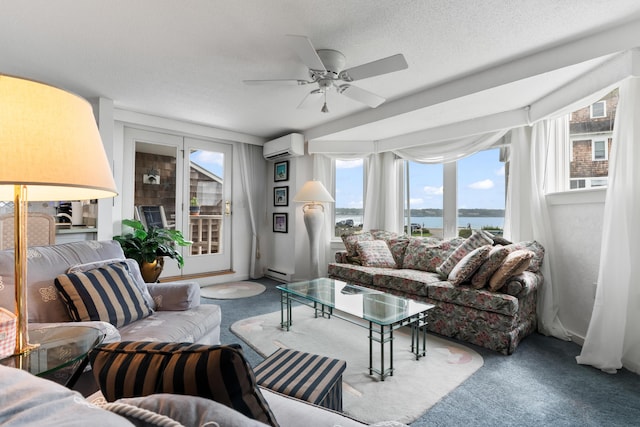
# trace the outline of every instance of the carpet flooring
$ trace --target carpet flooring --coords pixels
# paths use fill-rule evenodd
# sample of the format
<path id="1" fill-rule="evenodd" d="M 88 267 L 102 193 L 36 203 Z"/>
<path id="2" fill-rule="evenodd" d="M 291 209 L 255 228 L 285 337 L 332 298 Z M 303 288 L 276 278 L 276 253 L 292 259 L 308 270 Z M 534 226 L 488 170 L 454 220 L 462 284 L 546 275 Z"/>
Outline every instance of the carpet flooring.
<path id="1" fill-rule="evenodd" d="M 378 375 L 369 375 L 369 351 L 368 330 L 339 318 L 315 318 L 312 308 L 299 306 L 292 310 L 294 324 L 288 332 L 280 327 L 281 315 L 278 311 L 237 321 L 232 325 L 231 330 L 262 355 L 268 356 L 280 348 L 288 348 L 347 361 L 346 371 L 342 374 L 343 386 L 343 409 L 345 413 L 359 420 L 372 423 L 382 420 L 391 420 L 407 423 L 414 421 L 444 396 L 457 387 L 482 366 L 483 360 L 479 354 L 465 346 L 428 334 L 426 356 L 417 361 L 411 350 L 411 333 L 409 328 L 400 328 L 394 332 L 394 374 L 381 382 Z M 374 344 L 374 367 L 380 369 L 379 344 Z M 389 362 L 389 344 L 385 352 L 386 368 Z M 416 389 L 423 389 L 423 393 L 412 393 Z"/>
<path id="2" fill-rule="evenodd" d="M 461 343 L 477 351 L 484 358 L 484 366 L 415 421 L 411 423 L 411 427 L 464 426 L 586 426 L 593 427 L 608 426 L 623 427 L 640 425 L 640 376 L 624 369 L 615 374 L 607 374 L 590 366 L 578 365 L 574 358 L 581 352 L 578 345 L 534 333 L 522 341 L 516 352 L 510 357 L 466 343 Z M 219 304 L 222 309 L 221 339 L 223 343 L 241 343 L 251 366 L 256 365 L 264 359 L 229 330 L 230 326 L 238 320 L 279 310 L 280 306 L 279 292 L 275 287 L 277 283 L 267 278 L 258 281 L 266 286 L 266 291 L 258 296 L 236 300 L 216 300 L 202 299 L 203 303 Z"/>

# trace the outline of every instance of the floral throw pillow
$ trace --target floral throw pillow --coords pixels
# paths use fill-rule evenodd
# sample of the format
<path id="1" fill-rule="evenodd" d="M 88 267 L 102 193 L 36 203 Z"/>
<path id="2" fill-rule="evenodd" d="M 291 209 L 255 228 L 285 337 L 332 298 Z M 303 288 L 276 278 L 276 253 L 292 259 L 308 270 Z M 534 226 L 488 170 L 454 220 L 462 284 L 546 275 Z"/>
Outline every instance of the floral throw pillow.
<path id="1" fill-rule="evenodd" d="M 529 250 L 533 253 L 533 257 L 527 270 L 530 271 L 535 272 L 539 271 L 542 265 L 544 257 L 545 251 L 544 247 L 538 242 L 534 240 L 529 241 L 525 241 L 511 244 L 509 247 L 513 247 L 515 251 L 516 250 L 525 249 Z"/>
<path id="2" fill-rule="evenodd" d="M 494 246 L 489 254 L 487 259 L 479 268 L 472 278 L 471 284 L 474 289 L 480 289 L 485 287 L 492 276 L 502 264 L 506 257 L 515 249 L 511 247 L 503 246 Z"/>
<path id="3" fill-rule="evenodd" d="M 492 249 L 492 245 L 485 245 L 472 251 L 462 258 L 462 260 L 456 264 L 449 274 L 448 280 L 453 286 L 457 286 L 469 279 L 480 266 L 484 263 Z"/>
<path id="4" fill-rule="evenodd" d="M 436 272 L 440 274 L 442 278 L 447 278 L 452 270 L 459 261 L 470 252 L 477 248 L 487 245 L 493 245 L 493 240 L 487 236 L 483 231 L 476 231 L 459 246 L 437 267 Z"/>
<path id="5" fill-rule="evenodd" d="M 498 291 L 504 286 L 511 277 L 522 273 L 528 268 L 531 260 L 535 256 L 532 251 L 524 249 L 520 249 L 512 252 L 506 257 L 504 261 L 495 273 L 491 277 L 489 284 L 489 289 L 492 291 Z"/>
<path id="6" fill-rule="evenodd" d="M 386 242 L 382 240 L 374 240 L 370 241 L 362 241 L 357 243 L 357 249 L 363 266 L 371 267 L 390 268 L 396 268 L 396 263 L 392 254 Z"/>
<path id="7" fill-rule="evenodd" d="M 344 234 L 341 236 L 347 252 L 347 256 L 353 257 L 357 256 L 357 243 L 361 241 L 370 241 L 374 240 L 373 236 L 368 232 L 363 232 L 361 233 Z"/>

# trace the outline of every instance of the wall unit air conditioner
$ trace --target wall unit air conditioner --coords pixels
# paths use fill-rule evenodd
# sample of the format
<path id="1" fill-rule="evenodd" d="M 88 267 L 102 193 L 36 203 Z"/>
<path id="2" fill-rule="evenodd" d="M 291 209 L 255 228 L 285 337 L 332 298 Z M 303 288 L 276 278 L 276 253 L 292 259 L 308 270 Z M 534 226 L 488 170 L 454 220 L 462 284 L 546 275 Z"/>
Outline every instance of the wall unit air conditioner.
<path id="1" fill-rule="evenodd" d="M 263 147 L 263 155 L 266 160 L 275 161 L 304 155 L 304 137 L 302 134 L 292 133 L 265 143 Z"/>

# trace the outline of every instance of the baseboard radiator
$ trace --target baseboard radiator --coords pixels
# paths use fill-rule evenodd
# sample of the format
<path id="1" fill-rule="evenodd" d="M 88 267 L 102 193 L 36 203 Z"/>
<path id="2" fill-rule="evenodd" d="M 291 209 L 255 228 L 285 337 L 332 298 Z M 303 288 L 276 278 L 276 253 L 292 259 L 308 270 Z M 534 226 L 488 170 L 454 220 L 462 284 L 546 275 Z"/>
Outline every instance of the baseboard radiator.
<path id="1" fill-rule="evenodd" d="M 270 278 L 281 282 L 287 283 L 292 281 L 292 279 L 293 273 L 290 273 L 284 272 L 270 268 L 267 268 L 265 275 Z"/>

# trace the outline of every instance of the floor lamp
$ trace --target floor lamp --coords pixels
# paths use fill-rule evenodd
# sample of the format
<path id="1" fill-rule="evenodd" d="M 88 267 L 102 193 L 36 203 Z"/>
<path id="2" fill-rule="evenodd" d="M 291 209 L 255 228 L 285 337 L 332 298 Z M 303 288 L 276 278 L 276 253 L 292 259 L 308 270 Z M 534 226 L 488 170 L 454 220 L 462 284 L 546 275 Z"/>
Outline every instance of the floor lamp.
<path id="1" fill-rule="evenodd" d="M 75 95 L 41 83 L 0 74 L 0 200 L 13 201 L 15 220 L 15 274 L 14 278 L 16 329 L 15 354 L 22 354 L 33 348 L 28 339 L 27 276 L 27 213 L 29 201 L 85 200 L 112 197 L 118 193 L 90 104 L 85 100 Z"/>
<path id="2" fill-rule="evenodd" d="M 320 276 L 319 253 L 320 234 L 324 220 L 324 207 L 322 203 L 334 202 L 334 200 L 320 181 L 312 180 L 305 183 L 292 200 L 296 202 L 304 202 L 303 210 L 304 216 L 304 221 L 307 231 L 310 243 L 310 266 L 311 278 L 316 278 Z"/>

